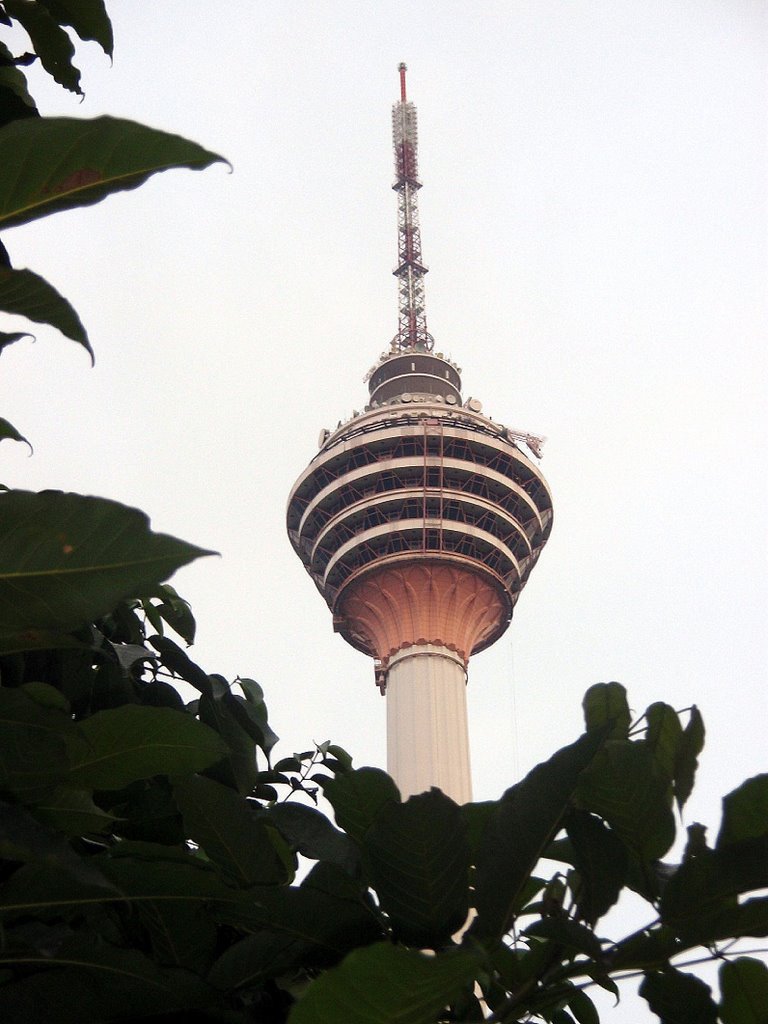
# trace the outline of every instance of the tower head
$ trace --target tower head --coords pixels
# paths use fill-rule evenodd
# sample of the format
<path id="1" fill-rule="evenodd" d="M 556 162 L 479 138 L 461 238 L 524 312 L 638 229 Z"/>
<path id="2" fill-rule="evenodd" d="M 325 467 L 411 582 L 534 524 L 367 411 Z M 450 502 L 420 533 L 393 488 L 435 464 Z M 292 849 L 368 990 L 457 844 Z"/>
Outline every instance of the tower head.
<path id="1" fill-rule="evenodd" d="M 319 451 L 293 486 L 288 505 L 288 531 L 292 544 L 332 611 L 334 626 L 349 643 L 375 659 L 381 681 L 391 658 L 404 648 L 429 646 L 449 651 L 465 665 L 472 654 L 490 645 L 507 629 L 515 605 L 551 531 L 552 499 L 544 478 L 525 448 L 535 451 L 536 438 L 509 429 L 483 415 L 480 401 L 463 398 L 460 367 L 438 351 L 425 323 L 424 274 L 416 197 L 418 188 L 416 109 L 406 98 L 404 65 L 400 64 L 401 99 L 392 108 L 398 214 L 398 330 L 390 346 L 368 374 L 368 405 L 332 432 L 323 431 Z"/>

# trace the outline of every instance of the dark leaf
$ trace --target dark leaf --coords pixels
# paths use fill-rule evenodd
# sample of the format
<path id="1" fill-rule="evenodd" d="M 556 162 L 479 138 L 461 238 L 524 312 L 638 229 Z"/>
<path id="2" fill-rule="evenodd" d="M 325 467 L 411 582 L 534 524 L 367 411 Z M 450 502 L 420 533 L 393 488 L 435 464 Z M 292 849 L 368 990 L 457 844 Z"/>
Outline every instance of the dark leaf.
<path id="1" fill-rule="evenodd" d="M 93 354 L 86 331 L 78 315 L 70 303 L 52 286 L 44 279 L 28 269 L 0 268 L 0 310 L 9 314 L 23 316 L 35 322 L 47 324 L 56 328 L 66 336 L 82 345 L 93 359 Z"/>
<path id="2" fill-rule="evenodd" d="M 192 904 L 175 901 L 157 900 L 137 903 L 137 912 L 150 937 L 153 959 L 158 964 L 185 968 L 204 974 L 210 966 L 215 954 L 217 938 L 217 927 L 207 907 L 201 903 Z"/>
<path id="3" fill-rule="evenodd" d="M 258 781 L 258 773 L 255 744 L 248 732 L 242 728 L 237 717 L 231 713 L 228 694 L 222 699 L 205 696 L 201 697 L 198 704 L 200 720 L 218 733 L 226 743 L 227 754 L 222 760 L 208 769 L 207 773 L 210 777 L 235 790 L 243 796 L 250 794 Z M 216 677 L 211 675 L 211 679 L 215 686 Z"/>
<path id="4" fill-rule="evenodd" d="M 670 968 L 662 972 L 646 973 L 639 990 L 641 996 L 646 999 L 651 1010 L 659 1016 L 661 1024 L 717 1024 L 717 1008 L 710 995 L 710 987 L 693 975 Z"/>
<path id="5" fill-rule="evenodd" d="M 255 890 L 251 909 L 231 919 L 233 923 L 254 933 L 254 941 L 236 946 L 216 964 L 212 972 L 211 981 L 218 986 L 227 983 L 243 984 L 255 981 L 261 975 L 283 969 L 292 960 L 296 969 L 326 967 L 336 964 L 350 951 L 376 941 L 382 937 L 382 929 L 369 909 L 357 895 L 354 899 L 340 898 L 319 890 L 303 887 L 297 888 L 284 887 Z M 267 957 L 266 963 L 254 961 L 253 955 L 258 951 Z"/>
<path id="6" fill-rule="evenodd" d="M 150 1015 L 204 1007 L 211 1000 L 206 986 L 192 974 L 161 971 L 147 956 L 137 950 L 115 947 L 97 938 L 81 935 L 63 943 L 56 953 L 45 956 L 38 954 L 0 953 L 0 968 L 7 959 L 19 966 L 45 969 L 15 984 L 0 987 L 0 1010 L 5 1021 L 42 1020 L 71 1023 L 116 1019 L 115 1010 L 119 1007 L 119 1020 L 142 1019 Z"/>
<path id="7" fill-rule="evenodd" d="M 18 118 L 37 116 L 37 109 L 33 99 L 28 92 L 26 79 L 24 75 L 18 68 L 20 62 L 18 58 L 14 58 L 6 46 L 0 41 L 0 126 Z"/>
<path id="8" fill-rule="evenodd" d="M 59 24 L 72 27 L 80 38 L 86 41 L 91 40 L 97 42 L 107 55 L 111 56 L 113 51 L 113 36 L 111 23 L 106 11 L 103 0 L 41 0 L 42 4 L 46 7 Z"/>
<path id="9" fill-rule="evenodd" d="M 646 718 L 648 725 L 645 738 L 645 743 L 651 753 L 654 768 L 659 775 L 672 782 L 675 772 L 683 731 L 677 714 L 671 706 L 658 701 L 647 708 Z"/>
<path id="10" fill-rule="evenodd" d="M 53 827 L 70 836 L 78 836 L 102 833 L 110 829 L 115 821 L 115 816 L 104 811 L 95 804 L 89 791 L 61 787 L 36 804 L 35 811 L 37 815 L 50 823 Z"/>
<path id="11" fill-rule="evenodd" d="M 671 803 L 671 787 L 668 780 L 658 777 L 654 772 L 651 752 L 643 742 L 617 741 L 607 742 L 588 770 L 581 777 L 578 787 L 578 798 L 583 808 L 603 816 L 628 848 L 642 861 L 658 859 L 670 848 L 675 836 L 675 824 Z"/>
<path id="12" fill-rule="evenodd" d="M 56 82 L 72 92 L 82 95 L 80 87 L 80 71 L 73 65 L 74 47 L 67 33 L 60 26 L 43 5 L 22 0 L 4 0 L 4 6 L 7 13 L 21 24 L 29 36 L 35 51 L 38 55 L 43 66 Z"/>
<path id="13" fill-rule="evenodd" d="M 586 732 L 600 731 L 606 739 L 625 739 L 631 722 L 631 717 L 624 685 L 616 682 L 595 684 L 588 689 L 582 702 Z"/>
<path id="14" fill-rule="evenodd" d="M 375 819 L 363 840 L 363 860 L 368 880 L 376 892 L 382 908 L 390 919 L 395 934 L 401 941 L 417 947 L 438 948 L 446 944 L 465 922 L 468 914 L 469 849 L 459 807 L 436 788 L 401 803 L 388 802 Z"/>
<path id="15" fill-rule="evenodd" d="M 267 820 L 272 821 L 293 849 L 307 858 L 326 861 L 338 864 L 350 873 L 354 873 L 359 863 L 359 850 L 352 840 L 344 833 L 337 830 L 322 813 L 305 805 L 292 802 L 279 804 L 267 809 Z"/>
<path id="16" fill-rule="evenodd" d="M 278 737 L 269 726 L 266 705 L 262 702 L 259 706 L 234 693 L 228 693 L 223 698 L 222 703 L 228 713 L 237 725 L 252 740 L 251 749 L 255 743 L 268 755 L 270 751 L 278 741 Z"/>
<path id="17" fill-rule="evenodd" d="M 582 885 L 577 901 L 579 916 L 592 925 L 610 909 L 616 902 L 625 882 L 627 870 L 627 852 L 621 840 L 599 819 L 585 812 L 575 811 L 566 817 L 565 826 L 572 845 L 574 866 L 578 869 Z"/>
<path id="18" fill-rule="evenodd" d="M 600 1024 L 599 1016 L 594 1004 L 583 990 L 578 989 L 568 996 L 568 1005 L 574 1017 L 579 1024 Z"/>
<path id="19" fill-rule="evenodd" d="M 149 637 L 149 641 L 160 654 L 163 665 L 173 673 L 187 682 L 205 696 L 213 697 L 213 688 L 211 680 L 207 673 L 190 659 L 188 655 L 172 640 L 163 636 Z"/>
<path id="20" fill-rule="evenodd" d="M 675 768 L 674 784 L 675 796 L 678 807 L 680 810 L 688 799 L 692 791 L 698 762 L 698 756 L 704 745 L 705 730 L 702 716 L 694 705 L 690 711 L 689 721 L 685 728 L 679 745 Z"/>
<path id="21" fill-rule="evenodd" d="M 486 801 L 464 804 L 459 808 L 467 830 L 467 835 L 473 861 L 490 818 L 494 814 L 498 806 L 498 801 Z"/>
<path id="22" fill-rule="evenodd" d="M 602 947 L 600 941 L 591 929 L 565 917 L 544 918 L 525 929 L 525 935 L 549 940 L 556 945 L 573 952 L 583 954 L 593 959 L 599 959 Z"/>
<path id="23" fill-rule="evenodd" d="M 41 492 L 7 491 L 0 495 L 0 636 L 14 636 L 29 630 L 57 630 L 65 633 L 108 612 L 120 599 L 156 583 L 186 563 L 209 552 L 166 535 L 152 533 L 145 513 L 110 500 L 52 491 Z"/>
<path id="24" fill-rule="evenodd" d="M 386 805 L 390 803 L 400 803 L 400 794 L 393 780 L 384 772 L 377 768 L 364 767 L 323 782 L 322 786 L 324 795 L 332 805 L 338 825 L 359 843 L 363 840 L 368 830 Z"/>
<path id="25" fill-rule="evenodd" d="M 682 932 L 694 927 L 699 921 L 710 920 L 710 915 L 729 906 L 734 898 L 753 890 L 768 887 L 768 835 L 727 844 L 720 849 L 708 851 L 682 864 L 668 882 L 663 893 L 660 906 L 662 921 Z"/>
<path id="26" fill-rule="evenodd" d="M 82 858 L 76 854 L 61 833 L 44 824 L 25 808 L 0 801 L 0 858 L 28 863 L 35 863 L 64 872 L 79 881 L 89 884 L 107 884 L 103 877 L 93 865 L 92 860 Z"/>
<path id="27" fill-rule="evenodd" d="M 11 122 L 0 129 L 0 229 L 24 223 L 57 211 L 96 203 L 111 193 L 135 188 L 157 172 L 178 167 L 201 169 L 224 159 L 188 140 L 129 121 L 105 117 L 90 120 L 62 118 L 29 118 Z"/>
<path id="28" fill-rule="evenodd" d="M 429 957 L 419 952 L 384 943 L 354 951 L 336 968 L 325 973 L 313 983 L 290 1013 L 287 1024 L 388 1024 L 433 1024 L 437 1014 L 449 1003 L 458 998 L 473 979 L 477 966 L 474 955 L 463 951 L 450 951 Z"/>
<path id="29" fill-rule="evenodd" d="M 15 794 L 21 801 L 41 799 L 60 784 L 68 769 L 67 737 L 75 728 L 68 715 L 59 709 L 45 708 L 21 689 L 0 686 L 0 788 Z"/>
<path id="30" fill-rule="evenodd" d="M 227 787 L 205 777 L 192 776 L 174 787 L 175 796 L 187 833 L 192 840 L 204 849 L 208 857 L 222 868 L 226 876 L 241 887 L 284 883 L 293 876 L 292 858 L 276 829 L 270 827 L 266 818 L 257 816 L 245 799 Z"/>
<path id="31" fill-rule="evenodd" d="M 128 705 L 98 712 L 78 724 L 79 739 L 70 745 L 70 770 L 67 783 L 71 787 L 110 790 L 117 790 L 134 781 L 162 774 L 177 775 L 203 770 L 226 754 L 226 748 L 219 736 L 190 715 L 165 708 L 157 708 Z"/>
<path id="32" fill-rule="evenodd" d="M 673 929 L 663 926 L 636 933 L 618 943 L 606 954 L 612 971 L 634 969 L 646 970 L 665 963 L 682 949 Z"/>
<path id="33" fill-rule="evenodd" d="M 685 922 L 678 922 L 677 929 L 685 946 L 710 945 L 716 941 L 733 939 L 746 936 L 759 937 L 768 936 L 768 897 L 745 900 L 737 905 L 728 900 L 723 906 L 704 907 L 697 913 L 691 914 Z"/>
<path id="34" fill-rule="evenodd" d="M 719 975 L 721 995 L 720 1018 L 723 1024 L 768 1024 L 768 968 L 764 962 L 749 957 L 741 957 L 732 961 L 723 963 L 720 968 Z"/>
<path id="35" fill-rule="evenodd" d="M 29 448 L 31 454 L 33 450 L 31 445 L 27 439 L 21 435 L 11 423 L 0 416 L 0 441 L 9 439 L 26 444 Z"/>
<path id="36" fill-rule="evenodd" d="M 500 936 L 508 930 L 512 917 L 520 908 L 519 902 L 529 878 L 542 854 L 561 826 L 566 812 L 569 808 L 581 773 L 592 761 L 602 742 L 601 733 L 593 732 L 558 752 L 548 761 L 537 766 L 519 783 L 504 794 L 496 811 L 489 820 L 476 860 L 475 896 L 478 915 L 471 929 L 475 934 Z"/>
<path id="37" fill-rule="evenodd" d="M 12 344 L 24 338 L 32 338 L 33 341 L 35 337 L 27 332 L 14 332 L 12 333 L 0 332 L 0 352 Z"/>
<path id="38" fill-rule="evenodd" d="M 730 843 L 746 839 L 768 835 L 768 774 L 761 774 L 747 780 L 736 789 L 723 798 L 723 812 L 721 825 L 716 844 L 719 849 Z"/>

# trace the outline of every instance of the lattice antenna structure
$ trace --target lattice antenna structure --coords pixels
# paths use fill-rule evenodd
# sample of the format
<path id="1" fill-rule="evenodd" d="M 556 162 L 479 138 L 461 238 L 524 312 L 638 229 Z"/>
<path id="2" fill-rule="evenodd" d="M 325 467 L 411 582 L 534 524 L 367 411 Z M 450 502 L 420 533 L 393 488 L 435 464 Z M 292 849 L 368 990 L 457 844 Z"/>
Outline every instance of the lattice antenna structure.
<path id="1" fill-rule="evenodd" d="M 398 265 L 394 272 L 398 280 L 399 303 L 398 330 L 392 342 L 392 352 L 432 352 L 434 340 L 427 330 L 424 279 L 427 269 L 422 258 L 417 196 L 421 184 L 418 178 L 418 138 L 417 115 L 415 105 L 406 99 L 406 63 L 399 63 L 401 99 L 393 106 L 392 117 L 396 180 L 393 187 L 398 196 Z"/>

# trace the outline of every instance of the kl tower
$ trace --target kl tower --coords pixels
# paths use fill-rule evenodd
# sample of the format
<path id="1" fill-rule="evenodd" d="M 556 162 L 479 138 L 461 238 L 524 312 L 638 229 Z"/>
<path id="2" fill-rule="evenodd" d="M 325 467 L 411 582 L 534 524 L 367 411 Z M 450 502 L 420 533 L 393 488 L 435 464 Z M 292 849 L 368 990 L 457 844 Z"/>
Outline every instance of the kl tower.
<path id="1" fill-rule="evenodd" d="M 319 450 L 293 487 L 288 501 L 287 522 L 290 541 L 332 612 L 334 629 L 352 646 L 374 659 L 375 679 L 387 701 L 387 767 L 405 798 L 435 785 L 460 804 L 472 800 L 466 701 L 467 666 L 471 655 L 493 644 L 508 628 L 515 604 L 552 529 L 551 492 L 530 453 L 538 459 L 542 438 L 510 429 L 484 415 L 478 399 L 462 397 L 460 368 L 435 347 L 426 324 L 423 263 L 418 215 L 417 114 L 406 94 L 406 64 L 400 64 L 400 98 L 392 113 L 398 219 L 398 328 L 389 348 L 369 371 L 367 405 L 335 430 L 321 432 Z"/>

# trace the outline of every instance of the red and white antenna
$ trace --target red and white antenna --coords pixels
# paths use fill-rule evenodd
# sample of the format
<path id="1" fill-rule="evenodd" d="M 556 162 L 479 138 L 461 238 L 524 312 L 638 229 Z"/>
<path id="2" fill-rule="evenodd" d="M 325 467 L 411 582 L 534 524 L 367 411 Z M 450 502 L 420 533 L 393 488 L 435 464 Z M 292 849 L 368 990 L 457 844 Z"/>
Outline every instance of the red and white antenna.
<path id="1" fill-rule="evenodd" d="M 393 274 L 398 278 L 399 304 L 398 331 L 392 342 L 393 352 L 418 351 L 432 351 L 434 340 L 427 330 L 425 303 L 424 276 L 428 269 L 422 262 L 420 230 L 418 216 L 417 193 L 421 186 L 418 177 L 418 133 L 416 107 L 406 99 L 406 63 L 399 63 L 401 100 L 394 105 L 392 114 L 396 180 L 393 188 L 398 195 L 398 265 Z"/>

